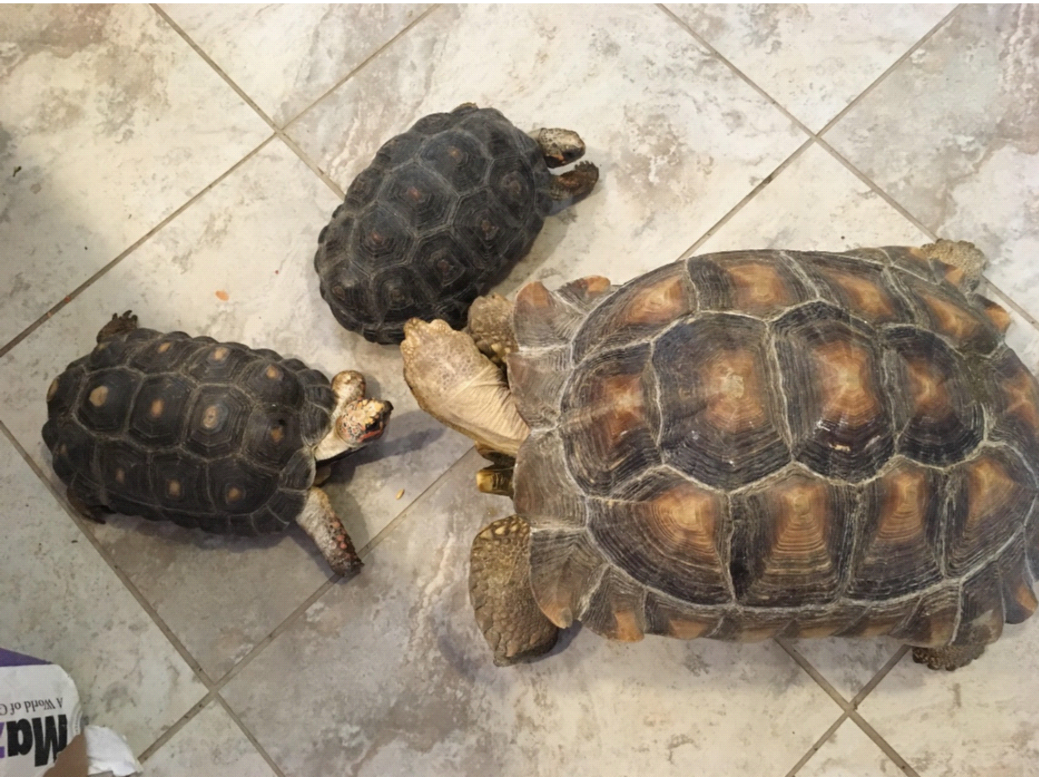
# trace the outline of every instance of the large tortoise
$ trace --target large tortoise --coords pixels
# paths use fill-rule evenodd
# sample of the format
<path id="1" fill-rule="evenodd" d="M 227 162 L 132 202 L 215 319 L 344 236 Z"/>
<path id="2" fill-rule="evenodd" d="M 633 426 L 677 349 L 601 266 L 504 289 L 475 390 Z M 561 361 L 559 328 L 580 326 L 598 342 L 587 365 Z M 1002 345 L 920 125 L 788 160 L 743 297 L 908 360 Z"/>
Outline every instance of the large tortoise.
<path id="1" fill-rule="evenodd" d="M 335 573 L 350 574 L 363 565 L 324 492 L 315 485 L 316 464 L 360 448 L 381 436 L 393 407 L 387 402 L 365 398 L 365 379 L 356 371 L 341 371 L 332 381 L 296 359 L 284 359 L 277 353 L 178 332 L 164 333 L 137 327 L 137 317 L 129 312 L 114 318 L 99 331 L 95 350 L 71 363 L 47 390 L 48 420 L 41 431 L 57 475 L 66 484 L 69 502 L 86 517 L 99 521 L 105 512 L 120 512 L 220 534 L 255 535 L 279 532 L 296 522 L 311 536 Z"/>
<path id="2" fill-rule="evenodd" d="M 578 135 L 570 130 L 542 129 L 524 134 L 496 110 L 467 103 L 448 113 L 429 114 L 381 147 L 371 164 L 357 176 L 319 236 L 314 263 L 320 279 L 320 291 L 339 323 L 377 343 L 400 343 L 405 322 L 410 318 L 443 319 L 456 326 L 463 324 L 471 301 L 503 279 L 515 263 L 528 253 L 547 216 L 590 193 L 599 176 L 595 166 L 586 162 L 557 177 L 548 170 L 582 157 L 585 147 Z"/>
<path id="3" fill-rule="evenodd" d="M 846 252 L 741 251 L 705 255 L 667 265 L 616 288 L 602 277 L 584 278 L 551 293 L 535 282 L 519 292 L 512 319 L 485 315 L 510 307 L 499 298 L 473 310 L 469 327 L 489 352 L 506 353 L 508 383 L 468 336 L 439 323 L 409 322 L 402 349 L 407 380 L 423 409 L 474 438 L 499 464 L 480 473 L 482 490 L 509 492 L 504 460 L 515 455 L 514 500 L 518 515 L 494 522 L 478 533 L 471 552 L 470 593 L 477 620 L 500 665 L 531 658 L 552 648 L 558 630 L 577 620 L 603 636 L 630 641 L 649 634 L 745 641 L 774 637 L 890 635 L 914 647 L 914 657 L 934 668 L 964 666 L 1000 635 L 1004 624 L 1022 622 L 1037 608 L 1033 585 L 1039 561 L 1039 518 L 1035 514 L 1039 460 L 1039 385 L 1002 338 L 1010 320 L 1003 308 L 973 292 L 985 257 L 967 243 L 941 242 L 920 248 L 865 249 Z"/>

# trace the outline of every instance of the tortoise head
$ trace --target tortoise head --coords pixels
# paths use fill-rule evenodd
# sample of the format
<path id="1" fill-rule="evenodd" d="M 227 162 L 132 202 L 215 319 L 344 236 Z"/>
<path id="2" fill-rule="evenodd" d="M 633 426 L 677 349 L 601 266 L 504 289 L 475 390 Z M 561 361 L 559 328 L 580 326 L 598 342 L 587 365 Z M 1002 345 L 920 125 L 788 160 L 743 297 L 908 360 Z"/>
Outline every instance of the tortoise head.
<path id="1" fill-rule="evenodd" d="M 549 168 L 562 166 L 575 161 L 583 156 L 586 150 L 584 142 L 576 132 L 567 129 L 551 128 L 544 128 L 531 133 L 539 147 Z"/>
<path id="2" fill-rule="evenodd" d="M 391 402 L 368 398 L 360 398 L 346 404 L 334 422 L 335 433 L 346 445 L 348 450 L 356 450 L 381 437 L 384 432 L 393 408 Z"/>

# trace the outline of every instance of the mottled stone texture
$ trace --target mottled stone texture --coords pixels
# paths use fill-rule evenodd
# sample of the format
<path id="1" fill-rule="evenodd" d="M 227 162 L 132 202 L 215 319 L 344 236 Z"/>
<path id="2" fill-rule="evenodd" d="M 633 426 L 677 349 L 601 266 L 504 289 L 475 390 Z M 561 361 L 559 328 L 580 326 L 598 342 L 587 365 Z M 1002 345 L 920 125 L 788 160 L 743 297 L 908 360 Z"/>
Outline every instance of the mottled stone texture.
<path id="1" fill-rule="evenodd" d="M 767 248 L 842 251 L 865 245 L 920 245 L 940 235 L 976 241 L 990 259 L 989 279 L 1036 315 L 1039 24 L 1035 6 L 672 6 L 353 6 L 6 6 L 0 16 L 0 414 L 2 441 L 0 591 L 0 644 L 58 662 L 71 671 L 91 720 L 124 733 L 139 754 L 177 725 L 144 765 L 149 774 L 288 774 L 787 774 L 843 713 L 787 653 L 805 661 L 846 700 L 862 692 L 899 649 L 893 640 L 799 639 L 745 646 L 648 638 L 630 647 L 579 630 L 539 664 L 494 669 L 468 603 L 469 543 L 483 525 L 513 512 L 507 500 L 475 493 L 473 452 L 440 480 L 471 444 L 419 411 L 403 381 L 398 349 L 374 345 L 338 327 L 321 298 L 312 264 L 319 232 L 348 186 L 386 140 L 424 115 L 469 101 L 496 107 L 527 130 L 542 125 L 577 128 L 603 175 L 592 196 L 547 225 L 498 291 L 505 295 L 538 278 L 550 289 L 591 274 L 619 283 L 693 253 Z M 156 329 L 188 331 L 298 356 L 327 375 L 355 365 L 369 375 L 369 390 L 396 405 L 388 432 L 375 446 L 335 465 L 326 489 L 358 548 L 381 536 L 360 577 L 324 590 L 328 577 L 310 540 L 297 530 L 260 540 L 217 537 L 122 516 L 83 529 L 62 509 L 42 438 L 47 387 L 69 362 L 91 349 L 100 322 L 129 308 Z M 1039 689 L 1034 620 L 1007 629 L 982 660 L 953 674 L 930 673 L 906 659 L 870 690 L 860 715 L 921 775 L 1029 774 L 1039 760 L 1032 707 Z M 850 718 L 802 766 L 799 775 L 892 775 L 902 773 Z M 1008 340 L 1029 370 L 1039 358 L 1039 332 L 1013 308 Z M 249 660 L 196 717 L 178 723 L 207 692 L 193 665 L 214 681 Z M 682 288 L 664 278 L 652 297 L 665 306 L 691 303 Z M 46 312 L 133 247 L 52 317 Z M 1017 365 L 1006 365 L 1005 405 L 1011 409 Z M 594 296 L 596 284 L 572 291 L 571 308 Z M 842 293 L 840 272 L 830 267 L 833 294 Z M 252 105 L 286 133 L 283 141 Z M 1021 442 L 1021 421 L 1005 429 Z"/>

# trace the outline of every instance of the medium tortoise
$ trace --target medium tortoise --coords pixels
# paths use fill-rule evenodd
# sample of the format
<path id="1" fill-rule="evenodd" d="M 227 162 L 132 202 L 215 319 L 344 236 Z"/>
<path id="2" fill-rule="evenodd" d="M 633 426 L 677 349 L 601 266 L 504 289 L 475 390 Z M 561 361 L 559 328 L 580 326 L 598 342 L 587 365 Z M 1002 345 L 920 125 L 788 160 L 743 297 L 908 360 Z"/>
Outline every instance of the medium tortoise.
<path id="1" fill-rule="evenodd" d="M 632 641 L 649 634 L 745 641 L 784 637 L 889 635 L 915 647 L 914 657 L 934 668 L 964 666 L 1000 635 L 1004 624 L 1024 621 L 1037 607 L 1033 586 L 1039 566 L 1039 518 L 1035 514 L 1039 460 L 1039 384 L 1002 340 L 1010 319 L 1004 309 L 974 293 L 984 258 L 971 244 L 944 241 L 921 248 L 864 249 L 841 253 L 760 250 L 709 254 L 669 264 L 617 288 L 599 276 L 576 281 L 552 293 L 536 282 L 520 291 L 511 320 L 516 340 L 506 345 L 508 383 L 468 336 L 439 323 L 409 322 L 402 348 L 406 378 L 423 409 L 475 439 L 499 464 L 480 473 L 482 490 L 510 492 L 503 460 L 515 455 L 514 500 L 518 515 L 494 522 L 478 533 L 471 552 L 470 592 L 478 623 L 500 665 L 528 659 L 550 650 L 559 629 L 577 620 L 603 636 Z M 475 305 L 470 329 L 509 334 L 509 321 L 482 321 Z"/>
<path id="2" fill-rule="evenodd" d="M 548 169 L 569 163 L 584 155 L 584 144 L 574 131 L 543 128 L 526 135 L 495 109 L 465 104 L 451 112 L 430 114 L 381 146 L 372 163 L 353 180 L 342 203 L 320 233 L 314 263 L 320 279 L 320 291 L 339 323 L 376 343 L 399 343 L 403 337 L 403 324 L 412 317 L 443 319 L 459 327 L 472 300 L 501 280 L 530 249 L 546 217 L 590 193 L 599 176 L 595 166 L 586 162 L 556 177 Z"/>
<path id="3" fill-rule="evenodd" d="M 279 532 L 295 521 L 311 536 L 335 573 L 350 574 L 363 565 L 325 493 L 315 485 L 316 463 L 362 447 L 381 436 L 393 407 L 387 402 L 365 398 L 365 380 L 359 372 L 342 371 L 331 382 L 320 372 L 273 352 L 176 332 L 166 334 L 137 327 L 137 317 L 128 312 L 102 327 L 94 351 L 70 364 L 48 389 L 48 420 L 41 431 L 57 475 L 67 486 L 68 501 L 87 517 L 98 521 L 105 512 L 118 512 L 223 534 L 254 535 Z"/>

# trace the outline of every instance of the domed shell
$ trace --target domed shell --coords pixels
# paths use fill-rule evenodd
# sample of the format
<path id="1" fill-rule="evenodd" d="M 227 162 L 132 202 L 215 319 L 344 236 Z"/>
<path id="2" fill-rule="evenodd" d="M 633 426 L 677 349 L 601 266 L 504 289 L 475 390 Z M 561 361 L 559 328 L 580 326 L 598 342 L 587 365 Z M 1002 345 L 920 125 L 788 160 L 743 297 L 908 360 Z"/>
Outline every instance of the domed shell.
<path id="1" fill-rule="evenodd" d="M 601 278 L 583 279 L 551 293 L 538 283 L 527 286 L 518 297 L 514 319 L 520 350 L 508 357 L 510 387 L 532 432 L 520 451 L 515 472 L 516 510 L 531 522 L 531 580 L 537 602 L 560 627 L 576 619 L 608 637 L 633 640 L 647 633 L 747 641 L 775 636 L 889 635 L 918 646 L 988 642 L 1035 610 L 1034 571 L 1039 563 L 1039 518 L 1034 517 L 1039 466 L 1039 385 L 1002 339 L 1010 318 L 998 305 L 957 286 L 963 274 L 916 249 L 884 248 L 843 253 L 750 251 L 704 255 L 665 266 L 617 288 Z"/>
<path id="2" fill-rule="evenodd" d="M 271 350 L 254 350 L 237 343 L 220 343 L 211 338 L 140 329 L 102 341 L 91 353 L 71 363 L 48 390 L 48 420 L 41 431 L 59 477 L 86 505 L 104 505 L 117 512 L 219 533 L 253 535 L 280 531 L 296 520 L 316 473 L 312 450 L 330 429 L 334 398 L 328 378 L 295 359 L 285 359 Z"/>
<path id="3" fill-rule="evenodd" d="M 421 119 L 408 131 L 386 142 L 366 169 L 355 178 L 329 224 L 320 232 L 315 262 L 322 295 L 340 324 L 374 342 L 399 343 L 403 338 L 403 325 L 409 318 L 442 319 L 460 329 L 471 301 L 501 280 L 530 249 L 552 205 L 548 193 L 552 177 L 536 142 L 493 109 L 466 105 L 448 113 L 432 114 Z"/>

